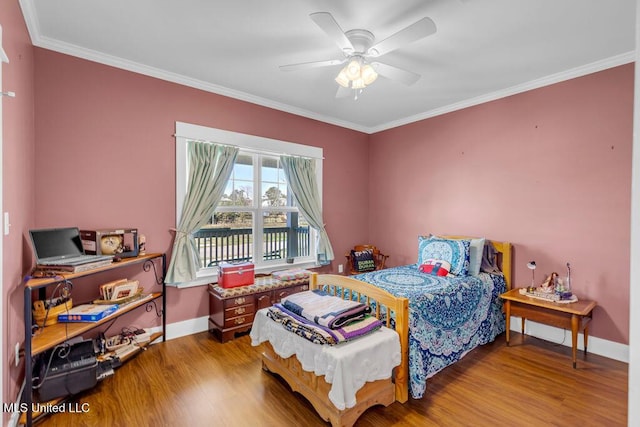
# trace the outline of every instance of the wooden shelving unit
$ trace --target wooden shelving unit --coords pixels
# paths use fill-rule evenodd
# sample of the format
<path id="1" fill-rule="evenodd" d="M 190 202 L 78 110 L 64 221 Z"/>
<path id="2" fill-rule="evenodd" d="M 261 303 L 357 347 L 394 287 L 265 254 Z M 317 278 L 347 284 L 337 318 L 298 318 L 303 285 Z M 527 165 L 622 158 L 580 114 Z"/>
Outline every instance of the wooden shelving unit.
<path id="1" fill-rule="evenodd" d="M 161 299 L 161 311 L 156 310 L 158 315 L 162 317 L 162 332 L 152 334 L 150 343 L 160 338 L 164 341 L 166 328 L 166 306 L 164 277 L 166 273 L 166 258 L 164 253 L 151 253 L 136 257 L 124 259 L 111 265 L 77 273 L 61 274 L 52 277 L 30 278 L 24 282 L 25 360 L 25 389 L 22 402 L 27 404 L 28 409 L 24 418 L 24 423 L 28 426 L 32 425 L 34 415 L 31 410 L 34 399 L 32 392 L 34 357 L 66 341 L 114 320 L 123 315 L 151 303 L 155 305 L 157 300 Z M 33 320 L 32 310 L 33 306 L 33 293 L 37 291 L 40 295 L 40 299 L 44 299 L 48 287 L 61 283 L 127 267 L 134 265 L 142 265 L 143 270 L 147 272 L 153 270 L 156 285 L 161 286 L 161 291 L 153 292 L 143 298 L 128 303 L 110 315 L 96 322 L 56 323 L 32 330 Z M 125 362 L 134 355 L 130 354 L 123 358 L 120 362 Z"/>

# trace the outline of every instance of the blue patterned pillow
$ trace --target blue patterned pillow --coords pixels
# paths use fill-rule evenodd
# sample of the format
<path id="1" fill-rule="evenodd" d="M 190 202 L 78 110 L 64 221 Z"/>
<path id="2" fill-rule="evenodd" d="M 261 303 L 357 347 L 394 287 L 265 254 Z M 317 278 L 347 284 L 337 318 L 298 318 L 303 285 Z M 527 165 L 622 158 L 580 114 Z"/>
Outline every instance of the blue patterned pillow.
<path id="1" fill-rule="evenodd" d="M 423 265 L 428 259 L 435 259 L 444 260 L 450 263 L 451 267 L 450 273 L 459 276 L 466 276 L 469 274 L 470 262 L 470 248 L 471 240 L 459 239 L 454 240 L 420 236 L 419 238 L 418 259 L 418 265 Z"/>

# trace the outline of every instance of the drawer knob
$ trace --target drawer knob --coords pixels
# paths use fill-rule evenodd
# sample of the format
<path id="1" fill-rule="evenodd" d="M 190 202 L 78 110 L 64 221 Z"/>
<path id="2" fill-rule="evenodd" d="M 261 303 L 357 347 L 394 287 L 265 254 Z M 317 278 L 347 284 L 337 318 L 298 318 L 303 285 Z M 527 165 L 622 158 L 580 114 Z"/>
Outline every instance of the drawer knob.
<path id="1" fill-rule="evenodd" d="M 240 307 L 234 310 L 236 315 L 239 315 L 245 313 L 246 309 L 244 307 Z"/>
<path id="2" fill-rule="evenodd" d="M 235 299 L 235 304 L 237 304 L 237 305 L 245 303 L 246 299 L 244 297 L 240 297 Z"/>
<path id="3" fill-rule="evenodd" d="M 245 323 L 245 318 L 243 317 L 239 317 L 241 318 L 236 318 L 234 321 L 234 322 L 236 325 L 240 325 L 244 323 Z"/>

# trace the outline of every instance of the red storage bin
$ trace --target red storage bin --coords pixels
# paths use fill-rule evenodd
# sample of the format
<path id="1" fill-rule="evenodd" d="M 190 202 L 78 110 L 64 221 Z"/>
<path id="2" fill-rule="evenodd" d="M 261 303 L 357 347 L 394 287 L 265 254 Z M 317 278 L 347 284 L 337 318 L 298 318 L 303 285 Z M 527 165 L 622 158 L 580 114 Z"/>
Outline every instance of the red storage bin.
<path id="1" fill-rule="evenodd" d="M 254 264 L 250 262 L 236 263 L 229 263 L 223 262 L 219 264 L 218 281 L 218 285 L 223 288 L 231 288 L 250 285 L 254 284 Z"/>

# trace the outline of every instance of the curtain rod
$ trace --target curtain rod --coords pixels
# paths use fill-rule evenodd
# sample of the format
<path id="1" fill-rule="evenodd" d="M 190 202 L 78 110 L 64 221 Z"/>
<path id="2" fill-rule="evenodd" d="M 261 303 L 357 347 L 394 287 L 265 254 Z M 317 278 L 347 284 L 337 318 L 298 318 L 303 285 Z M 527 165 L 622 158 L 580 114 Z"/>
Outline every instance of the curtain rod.
<path id="1" fill-rule="evenodd" d="M 200 139 L 174 134 L 173 136 L 176 138 L 183 138 L 192 141 L 208 143 L 215 144 L 228 147 L 232 147 L 237 148 L 241 150 L 256 153 L 266 153 L 276 155 L 281 155 L 289 157 L 297 157 L 318 160 L 324 160 L 324 157 L 319 157 L 298 155 L 294 155 L 287 153 L 264 149 L 258 149 L 243 147 L 236 145 L 211 141 L 207 140 Z"/>

